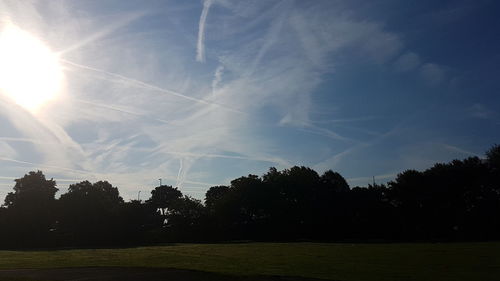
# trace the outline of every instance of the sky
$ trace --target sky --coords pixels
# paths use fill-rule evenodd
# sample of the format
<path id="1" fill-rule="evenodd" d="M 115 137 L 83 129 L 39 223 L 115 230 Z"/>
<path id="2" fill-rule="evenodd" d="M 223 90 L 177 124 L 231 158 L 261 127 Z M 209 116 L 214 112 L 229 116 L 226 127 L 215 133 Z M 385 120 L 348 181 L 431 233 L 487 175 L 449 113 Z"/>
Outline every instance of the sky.
<path id="1" fill-rule="evenodd" d="M 0 1 L 0 28 L 5 31 L 10 25 L 39 41 L 54 58 L 60 73 L 57 80 L 57 94 L 34 110 L 20 103 L 5 86 L 0 92 L 0 198 L 12 190 L 13 180 L 32 170 L 42 170 L 47 177 L 56 179 L 61 194 L 74 182 L 106 180 L 117 186 L 125 199 L 147 199 L 152 189 L 162 183 L 178 187 L 185 194 L 202 200 L 209 186 L 229 184 L 232 179 L 251 174 L 263 175 L 271 167 L 286 169 L 295 165 L 311 167 L 320 173 L 330 169 L 341 173 L 352 186 L 365 186 L 373 181 L 384 184 L 406 169 L 424 170 L 435 163 L 475 156 L 484 157 L 485 151 L 500 140 L 500 33 L 499 2 L 494 0 L 448 1 L 397 0 L 349 1 L 324 0 L 306 1 L 242 0 L 84 1 L 13 1 Z M 7 65 L 0 73 L 0 81 L 12 73 L 22 73 L 22 87 L 29 87 L 28 100 L 35 101 L 53 75 L 46 68 L 32 63 L 37 60 L 29 48 L 10 64 L 3 63 L 22 47 L 4 48 L 0 44 L 0 65 Z"/>

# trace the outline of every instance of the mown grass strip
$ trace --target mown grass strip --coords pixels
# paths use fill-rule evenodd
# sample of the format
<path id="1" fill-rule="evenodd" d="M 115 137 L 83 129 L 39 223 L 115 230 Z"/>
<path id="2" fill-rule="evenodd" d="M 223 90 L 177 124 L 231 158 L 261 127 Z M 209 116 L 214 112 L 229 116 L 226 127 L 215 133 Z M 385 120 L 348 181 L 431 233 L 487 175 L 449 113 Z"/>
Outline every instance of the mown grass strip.
<path id="1" fill-rule="evenodd" d="M 106 266 L 151 267 L 187 269 L 238 275 L 275 275 L 298 276 L 350 281 L 365 280 L 500 280 L 500 242 L 485 243 L 385 244 L 339 244 L 317 243 L 256 243 L 234 244 L 179 244 L 167 246 L 128 248 L 122 249 L 91 249 L 44 251 L 0 251 L 0 269 Z"/>

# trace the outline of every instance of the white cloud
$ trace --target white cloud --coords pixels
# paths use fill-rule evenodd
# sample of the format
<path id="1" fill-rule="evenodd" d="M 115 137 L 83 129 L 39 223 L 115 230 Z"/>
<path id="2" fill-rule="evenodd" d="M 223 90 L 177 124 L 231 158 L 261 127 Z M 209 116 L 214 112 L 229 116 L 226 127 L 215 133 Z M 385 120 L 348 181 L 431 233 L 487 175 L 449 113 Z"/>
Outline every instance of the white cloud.
<path id="1" fill-rule="evenodd" d="M 395 34 L 384 30 L 383 26 L 379 23 L 367 21 L 358 21 L 353 19 L 347 15 L 342 13 L 337 13 L 329 9 L 322 9 L 322 7 L 316 7 L 305 11 L 295 11 L 290 18 L 290 23 L 297 32 L 300 41 L 308 58 L 317 65 L 319 64 L 330 67 L 327 55 L 335 51 L 343 51 L 347 50 L 354 51 L 359 57 L 365 57 L 378 63 L 385 63 L 397 54 L 403 45 L 401 39 Z"/>
<path id="2" fill-rule="evenodd" d="M 212 81 L 212 98 L 214 98 L 215 94 L 216 91 L 219 84 L 222 80 L 223 70 L 224 72 L 224 66 L 220 65 L 216 68 L 214 75 L 214 79 Z"/>
<path id="3" fill-rule="evenodd" d="M 396 71 L 401 72 L 407 72 L 415 69 L 419 67 L 421 63 L 419 56 L 413 52 L 407 52 L 403 54 L 393 63 L 393 64 Z"/>
<path id="4" fill-rule="evenodd" d="M 433 63 L 425 63 L 427 64 L 423 64 L 420 68 L 420 73 L 424 80 L 430 85 L 434 86 L 440 84 L 446 77 L 446 73 L 445 69 L 441 66 L 437 64 Z"/>

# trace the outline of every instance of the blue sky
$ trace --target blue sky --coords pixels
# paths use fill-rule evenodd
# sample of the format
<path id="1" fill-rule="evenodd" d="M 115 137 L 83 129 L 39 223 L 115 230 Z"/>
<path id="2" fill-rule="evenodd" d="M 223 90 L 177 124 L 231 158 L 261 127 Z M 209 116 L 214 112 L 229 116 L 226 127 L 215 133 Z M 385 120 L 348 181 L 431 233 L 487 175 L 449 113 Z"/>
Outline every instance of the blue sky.
<path id="1" fill-rule="evenodd" d="M 495 143 L 499 143 L 500 129 L 500 21 L 497 16 L 500 5 L 495 1 L 235 1 L 231 0 L 181 1 L 0 1 L 0 24 L 11 23 L 39 39 L 58 55 L 64 74 L 64 83 L 59 98 L 46 103 L 38 112 L 32 112 L 16 104 L 3 92 L 0 99 L 0 194 L 1 198 L 13 188 L 13 180 L 32 170 L 40 169 L 49 177 L 56 179 L 62 192 L 71 183 L 83 180 L 110 180 L 126 199 L 135 198 L 139 190 L 146 194 L 163 178 L 163 183 L 178 186 L 185 193 L 201 199 L 209 186 L 229 183 L 233 179 L 250 173 L 261 175 L 272 166 L 282 169 L 297 165 L 309 166 L 320 172 L 330 169 L 340 172 L 352 186 L 368 184 L 374 175 L 378 182 L 386 182 L 405 169 L 424 169 L 435 163 L 482 154 Z"/>

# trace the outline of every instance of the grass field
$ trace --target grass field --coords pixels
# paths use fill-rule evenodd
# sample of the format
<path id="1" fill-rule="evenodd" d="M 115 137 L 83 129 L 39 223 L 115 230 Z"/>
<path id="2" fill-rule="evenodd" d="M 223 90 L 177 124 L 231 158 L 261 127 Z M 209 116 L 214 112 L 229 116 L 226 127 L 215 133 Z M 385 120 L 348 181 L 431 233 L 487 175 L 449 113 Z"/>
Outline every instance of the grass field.
<path id="1" fill-rule="evenodd" d="M 359 280 L 500 280 L 500 242 L 490 243 L 411 244 L 333 244 L 311 243 L 256 243 L 234 244 L 179 244 L 168 246 L 129 248 L 123 249 L 99 249 L 40 251 L 0 251 L 0 269 L 75 267 L 102 266 L 143 267 L 188 269 L 236 275 L 273 275 L 310 277 L 344 281 Z"/>

